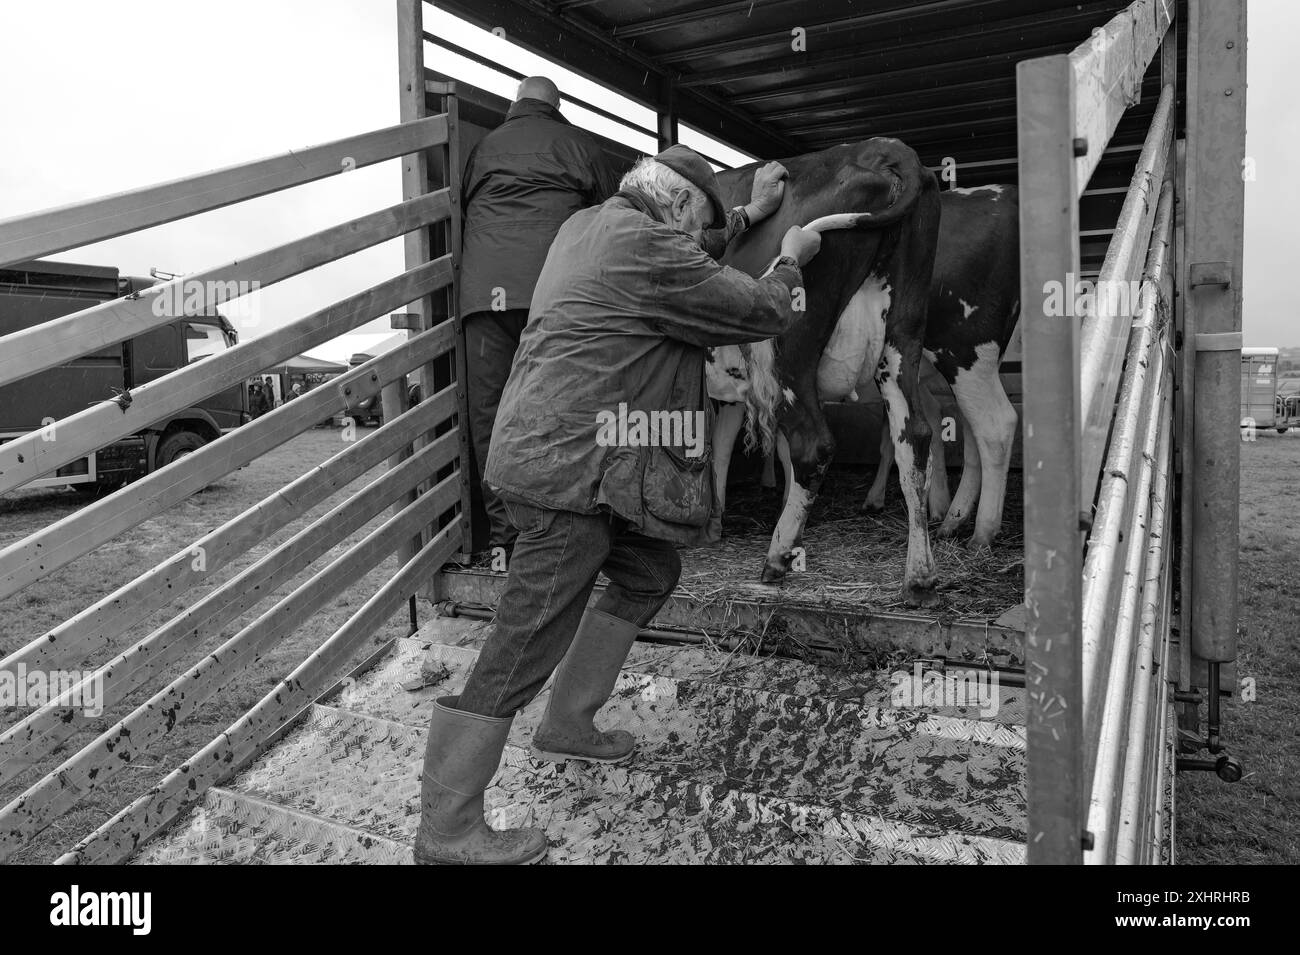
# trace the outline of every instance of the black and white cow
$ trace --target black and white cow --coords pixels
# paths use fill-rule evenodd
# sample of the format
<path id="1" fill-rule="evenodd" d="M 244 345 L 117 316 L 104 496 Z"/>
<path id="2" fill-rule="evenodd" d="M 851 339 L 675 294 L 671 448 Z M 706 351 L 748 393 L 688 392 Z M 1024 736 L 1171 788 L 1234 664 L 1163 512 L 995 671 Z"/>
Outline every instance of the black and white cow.
<path id="1" fill-rule="evenodd" d="M 987 549 L 1000 530 L 1007 476 L 1018 417 L 1002 385 L 998 371 L 1019 315 L 1018 193 L 1014 186 L 994 185 L 947 190 L 941 193 L 942 216 L 924 352 L 953 390 L 963 421 L 963 470 L 957 493 L 949 500 L 941 443 L 935 442 L 935 459 L 930 488 L 930 517 L 943 522 L 936 533 L 942 538 L 954 537 L 975 514 L 975 529 L 968 545 L 973 549 Z M 871 513 L 883 509 L 886 482 L 893 459 L 893 445 L 887 433 L 882 433 L 880 464 L 864 505 Z M 922 404 L 934 432 L 941 433 L 938 403 L 927 390 Z"/>
<path id="2" fill-rule="evenodd" d="M 987 186 L 941 192 L 942 218 L 928 312 L 924 353 L 953 388 L 962 416 L 964 432 L 964 466 L 956 497 L 949 498 L 942 446 L 933 441 L 928 501 L 931 518 L 944 521 L 938 532 L 943 538 L 955 535 L 975 513 L 976 527 L 969 546 L 986 549 L 999 531 L 1012 443 L 1017 422 L 1015 411 L 1005 393 L 997 372 L 1018 318 L 1018 200 L 1014 186 Z M 714 440 L 715 466 L 720 492 L 725 494 L 726 469 L 742 424 L 748 423 L 747 445 L 783 449 L 773 411 L 782 400 L 778 350 L 770 342 L 714 350 L 709 363 L 709 394 L 724 403 L 720 406 Z M 819 396 L 825 401 L 844 391 L 845 367 L 854 363 L 850 334 L 834 336 L 818 362 Z M 884 428 L 881 441 L 881 465 L 863 508 L 879 511 L 896 443 L 891 427 Z M 924 387 L 919 399 L 933 434 L 940 432 L 938 403 Z M 889 297 L 867 292 L 854 303 L 867 309 L 889 309 Z M 778 552 L 784 542 L 779 527 L 771 549 Z M 791 510 L 788 485 L 784 515 Z M 877 326 L 884 316 L 869 319 Z M 847 308 L 843 317 L 856 318 Z"/>
<path id="3" fill-rule="evenodd" d="M 883 396 L 909 514 L 909 540 L 902 597 L 911 606 L 933 605 L 937 579 L 926 516 L 932 429 L 921 412 L 922 388 L 920 370 L 940 216 L 938 184 L 911 149 L 896 140 L 879 138 L 782 160 L 789 174 L 781 209 L 732 243 L 724 262 L 754 275 L 761 274 L 775 258 L 786 229 L 849 213 L 872 212 L 866 228 L 824 230 L 821 250 L 804 271 L 805 312 L 801 321 L 781 338 L 733 350 L 716 349 L 709 366 L 710 394 L 723 401 L 744 401 L 749 412 L 749 439 L 778 452 L 785 470 L 785 502 L 763 568 L 762 581 L 778 584 L 788 572 L 806 517 L 834 453 L 834 441 L 821 409 L 822 400 L 842 400 L 873 379 Z M 744 414 L 740 407 L 724 408 L 714 445 L 715 467 L 724 469 Z M 719 174 L 727 206 L 748 201 L 755 164 Z M 726 374 L 727 355 L 738 356 L 747 372 L 739 378 Z M 725 469 L 717 486 L 725 489 Z"/>

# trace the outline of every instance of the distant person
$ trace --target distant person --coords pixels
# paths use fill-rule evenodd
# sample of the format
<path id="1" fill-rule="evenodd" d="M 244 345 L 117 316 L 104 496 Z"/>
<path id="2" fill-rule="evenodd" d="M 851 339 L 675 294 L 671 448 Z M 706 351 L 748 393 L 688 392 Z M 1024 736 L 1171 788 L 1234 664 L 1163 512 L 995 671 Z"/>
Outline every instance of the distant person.
<path id="1" fill-rule="evenodd" d="M 302 382 L 295 382 L 292 386 L 289 393 L 285 398 L 285 402 L 301 396 L 305 391 Z"/>
<path id="2" fill-rule="evenodd" d="M 249 406 L 251 418 L 255 420 L 271 410 L 271 406 L 269 398 L 264 387 L 260 382 L 250 385 Z"/>
<path id="3" fill-rule="evenodd" d="M 604 202 L 617 190 L 618 176 L 592 137 L 571 125 L 559 112 L 560 94 L 555 84 L 546 77 L 529 77 L 520 82 L 515 100 L 501 126 L 486 135 L 469 154 L 463 181 L 464 227 L 459 305 L 464 324 L 467 355 L 468 420 L 476 478 L 490 526 L 488 547 L 512 547 L 516 533 L 499 498 L 481 483 L 498 406 L 527 319 L 536 281 L 557 230 L 575 211 Z"/>

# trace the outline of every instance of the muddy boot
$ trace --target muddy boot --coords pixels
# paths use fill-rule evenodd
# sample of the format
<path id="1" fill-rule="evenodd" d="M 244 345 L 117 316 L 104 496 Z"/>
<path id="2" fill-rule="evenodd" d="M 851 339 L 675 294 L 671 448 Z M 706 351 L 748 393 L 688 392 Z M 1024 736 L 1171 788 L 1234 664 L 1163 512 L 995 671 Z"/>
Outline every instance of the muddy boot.
<path id="1" fill-rule="evenodd" d="M 485 822 L 483 794 L 497 770 L 514 717 L 491 718 L 457 709 L 458 696 L 437 699 L 430 722 L 428 744 L 422 778 L 422 814 L 413 852 L 417 864 L 466 864 L 495 865 L 526 864 L 538 861 L 546 854 L 547 842 L 543 831 L 531 828 L 495 831 Z"/>
<path id="2" fill-rule="evenodd" d="M 640 628 L 637 624 L 620 619 L 598 610 L 588 609 L 584 614 L 569 650 L 557 669 L 545 715 L 533 738 L 534 753 L 540 759 L 557 762 L 572 759 L 589 762 L 617 763 L 630 757 L 635 744 L 634 736 L 623 730 L 604 732 L 595 729 L 592 718 L 608 699 L 623 664 Z"/>

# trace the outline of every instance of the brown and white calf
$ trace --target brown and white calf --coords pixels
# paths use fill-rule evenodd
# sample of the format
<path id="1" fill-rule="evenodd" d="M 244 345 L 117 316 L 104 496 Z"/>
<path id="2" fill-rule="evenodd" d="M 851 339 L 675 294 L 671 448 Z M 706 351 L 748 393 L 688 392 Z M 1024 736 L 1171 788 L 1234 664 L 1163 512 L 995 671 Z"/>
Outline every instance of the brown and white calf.
<path id="1" fill-rule="evenodd" d="M 846 213 L 871 213 L 857 228 L 824 231 L 820 253 L 804 269 L 803 319 L 781 338 L 732 349 L 716 349 L 708 366 L 710 394 L 725 402 L 745 402 L 722 410 L 713 448 L 720 489 L 725 488 L 725 467 L 747 408 L 748 441 L 777 452 L 785 470 L 785 502 L 761 573 L 764 583 L 780 583 L 788 571 L 809 510 L 834 453 L 835 443 L 822 411 L 821 401 L 845 399 L 872 380 L 883 396 L 910 519 L 903 597 L 912 607 L 933 605 L 937 579 L 926 518 L 932 430 L 921 411 L 922 389 L 920 371 L 940 217 L 938 183 L 911 149 L 896 140 L 878 138 L 782 160 L 789 174 L 782 205 L 775 214 L 743 235 L 728 250 L 724 263 L 758 276 L 774 261 L 786 229 Z M 749 200 L 755 164 L 719 174 L 726 204 L 733 207 Z M 744 366 L 739 378 L 727 373 L 727 366 Z"/>

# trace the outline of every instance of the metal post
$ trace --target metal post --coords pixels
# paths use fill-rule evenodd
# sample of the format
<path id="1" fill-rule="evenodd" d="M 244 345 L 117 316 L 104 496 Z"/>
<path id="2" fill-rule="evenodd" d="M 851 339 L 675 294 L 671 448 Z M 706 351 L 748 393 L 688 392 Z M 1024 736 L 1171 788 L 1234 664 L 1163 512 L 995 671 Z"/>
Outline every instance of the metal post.
<path id="1" fill-rule="evenodd" d="M 1178 374 L 1176 424 L 1178 440 L 1175 446 L 1175 465 L 1178 483 L 1179 519 L 1178 583 L 1180 598 L 1178 622 L 1177 688 L 1183 691 L 1191 690 L 1192 682 L 1192 568 L 1192 530 L 1194 471 L 1194 447 L 1195 337 L 1190 314 L 1186 307 L 1186 257 L 1185 253 L 1186 189 L 1186 139 L 1179 139 L 1176 144 L 1177 167 L 1175 191 L 1176 203 L 1174 251 L 1176 255 L 1174 314 L 1176 333 L 1181 339 L 1177 370 Z M 1195 706 L 1180 705 L 1178 711 L 1179 727 L 1199 733 L 1199 717 Z"/>
<path id="2" fill-rule="evenodd" d="M 397 0 L 398 35 L 399 117 L 405 123 L 427 116 L 423 79 L 422 0 Z M 402 194 L 404 199 L 412 199 L 428 192 L 428 155 L 422 151 L 402 157 Z M 431 260 L 431 251 L 428 228 L 421 228 L 405 235 L 405 268 L 409 270 Z M 409 408 L 404 376 L 384 386 L 381 395 L 384 420 L 389 422 Z M 430 327 L 430 297 L 411 303 L 407 326 L 421 331 Z M 398 551 L 399 562 L 404 564 L 411 560 L 423 545 L 423 528 L 416 536 L 402 544 Z M 416 489 L 394 504 L 394 514 L 414 501 L 418 493 Z M 402 450 L 390 460 L 389 467 L 394 466 L 412 453 L 413 446 Z M 432 394 L 426 386 L 424 395 Z"/>
<path id="3" fill-rule="evenodd" d="M 1177 626 L 1178 638 L 1176 667 L 1165 675 L 1181 690 L 1189 690 L 1191 683 L 1192 600 L 1191 589 L 1193 454 L 1193 413 L 1195 338 L 1187 319 L 1185 285 L 1186 263 L 1184 247 L 1186 205 L 1185 200 L 1185 139 L 1179 138 L 1175 128 L 1174 153 L 1175 160 L 1174 193 L 1175 211 L 1174 238 L 1168 254 L 1172 257 L 1174 334 L 1172 339 L 1178 352 L 1174 366 L 1174 419 L 1173 470 L 1178 511 L 1178 548 L 1171 560 L 1181 597 Z M 1179 58 L 1178 24 L 1174 22 L 1162 43 L 1161 84 L 1174 84 L 1176 96 L 1179 92 L 1177 77 Z M 1179 723 L 1194 732 L 1198 729 L 1195 707 L 1179 706 Z"/>
<path id="4" fill-rule="evenodd" d="M 1195 340 L 1184 344 L 1195 349 L 1193 408 L 1192 570 L 1191 591 L 1182 597 L 1192 603 L 1192 648 L 1194 656 L 1214 664 L 1236 659 L 1239 504 L 1239 417 L 1244 195 L 1242 168 L 1244 156 L 1246 75 L 1246 3 L 1242 0 L 1192 0 L 1189 4 L 1186 185 L 1187 189 L 1185 307 Z M 1209 686 L 1212 697 L 1219 687 Z"/>
<path id="5" fill-rule="evenodd" d="M 457 426 L 460 436 L 460 451 L 459 468 L 461 479 L 462 554 L 468 557 L 472 550 L 471 480 L 475 479 L 471 462 L 467 387 L 468 373 L 463 323 L 457 301 L 464 210 L 461 205 L 463 160 L 460 151 L 460 137 L 458 103 L 455 93 L 455 83 L 450 83 L 447 95 L 441 100 L 448 119 L 448 140 L 441 177 L 451 195 L 451 214 L 447 220 L 444 234 L 445 249 L 453 254 L 454 281 L 448 288 L 445 302 L 447 314 L 455 323 L 455 345 L 452 370 L 457 386 Z M 433 384 L 431 374 L 426 384 L 426 393 L 430 393 Z"/>
<path id="6" fill-rule="evenodd" d="M 660 103 L 658 111 L 658 149 L 662 151 L 678 143 L 678 121 L 676 109 L 676 83 L 671 77 L 664 77 L 661 81 L 661 90 Z"/>
<path id="7" fill-rule="evenodd" d="M 1019 184 L 1020 191 L 1021 320 L 1024 362 L 1024 429 L 1026 626 L 1028 861 L 1032 863 L 1076 864 L 1082 861 L 1082 831 L 1087 798 L 1083 776 L 1081 612 L 1082 594 L 1082 550 L 1078 506 L 1080 487 L 1080 362 L 1078 324 L 1073 315 L 1047 315 L 1047 283 L 1063 286 L 1079 271 L 1079 228 L 1074 135 L 1075 113 L 1073 72 L 1067 54 L 1022 61 L 1017 67 Z M 1071 286 L 1063 294 L 1073 299 Z"/>

